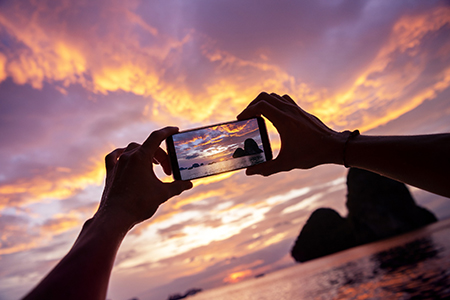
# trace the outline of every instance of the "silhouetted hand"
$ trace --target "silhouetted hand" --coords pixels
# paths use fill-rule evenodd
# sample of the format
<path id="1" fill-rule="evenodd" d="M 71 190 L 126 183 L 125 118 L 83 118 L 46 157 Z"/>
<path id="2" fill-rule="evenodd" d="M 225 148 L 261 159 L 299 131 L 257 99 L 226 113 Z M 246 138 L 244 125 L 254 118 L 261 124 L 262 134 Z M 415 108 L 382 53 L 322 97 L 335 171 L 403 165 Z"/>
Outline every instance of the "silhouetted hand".
<path id="1" fill-rule="evenodd" d="M 281 143 L 281 147 L 279 155 L 273 160 L 247 168 L 247 175 L 258 174 L 266 176 L 283 171 L 288 171 L 295 168 L 308 169 L 321 164 L 330 163 L 342 164 L 342 153 L 345 142 L 348 135 L 334 131 L 328 127 L 316 117 L 302 110 L 288 95 L 280 96 L 274 93 L 270 94 L 263 92 L 256 97 L 237 117 L 239 119 L 244 119 L 262 115 L 268 118 L 276 128 L 280 135 Z"/>
<path id="2" fill-rule="evenodd" d="M 105 187 L 99 209 L 97 214 L 105 212 L 108 214 L 112 213 L 118 219 L 131 227 L 153 216 L 159 206 L 173 196 L 178 195 L 185 190 L 192 188 L 192 183 L 189 181 L 176 181 L 169 183 L 163 183 L 156 176 L 153 170 L 153 163 L 161 164 L 164 171 L 167 175 L 171 175 L 171 170 L 168 156 L 164 150 L 159 147 L 160 144 L 165 138 L 179 131 L 177 127 L 167 127 L 153 132 L 142 145 L 135 143 L 131 143 L 125 148 L 120 148 L 115 150 L 106 156 L 105 160 L 107 173 Z"/>

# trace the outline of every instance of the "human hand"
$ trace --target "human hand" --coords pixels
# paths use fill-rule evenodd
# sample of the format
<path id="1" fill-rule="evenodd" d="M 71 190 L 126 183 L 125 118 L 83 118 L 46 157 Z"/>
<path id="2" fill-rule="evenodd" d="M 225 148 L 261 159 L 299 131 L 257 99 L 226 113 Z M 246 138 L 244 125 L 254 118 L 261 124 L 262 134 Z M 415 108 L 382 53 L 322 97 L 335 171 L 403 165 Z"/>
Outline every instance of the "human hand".
<path id="1" fill-rule="evenodd" d="M 279 154 L 274 160 L 249 167 L 246 171 L 247 175 L 258 174 L 266 176 L 279 172 L 291 170 L 295 168 L 308 169 L 321 164 L 330 163 L 342 164 L 343 160 L 342 153 L 346 138 L 345 134 L 339 133 L 329 128 L 315 116 L 304 111 L 287 94 L 282 97 L 274 93 L 270 94 L 262 92 L 236 117 L 240 120 L 263 115 L 271 121 L 280 135 L 281 143 L 281 148 Z"/>
<path id="2" fill-rule="evenodd" d="M 106 169 L 107 170 L 105 187 L 97 214 L 101 214 L 112 215 L 116 222 L 122 222 L 129 229 L 135 225 L 153 216 L 159 206 L 173 196 L 178 195 L 185 190 L 192 188 L 192 183 L 189 181 L 176 181 L 169 183 L 163 183 L 156 176 L 153 169 L 153 163 L 160 164 L 167 175 L 171 175 L 171 170 L 168 156 L 164 150 L 159 147 L 160 144 L 165 138 L 179 131 L 177 127 L 166 127 L 165 128 L 152 132 L 143 144 L 131 143 L 125 148 L 116 149 L 105 157 Z"/>

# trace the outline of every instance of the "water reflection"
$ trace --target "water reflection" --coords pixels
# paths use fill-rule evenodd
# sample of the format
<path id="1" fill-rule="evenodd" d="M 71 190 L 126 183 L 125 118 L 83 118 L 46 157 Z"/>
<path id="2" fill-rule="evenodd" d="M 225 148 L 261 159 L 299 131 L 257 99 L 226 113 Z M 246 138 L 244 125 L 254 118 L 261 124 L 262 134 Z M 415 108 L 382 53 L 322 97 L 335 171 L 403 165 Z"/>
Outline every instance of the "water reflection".
<path id="1" fill-rule="evenodd" d="M 252 279 L 235 284 L 203 292 L 192 297 L 192 300 L 224 300 L 237 299 L 241 300 L 306 299 L 443 299 L 450 299 L 450 241 L 448 237 L 450 233 L 450 220 L 445 220 L 435 226 L 410 234 L 344 251 L 331 256 L 327 256 L 275 272 L 267 274 L 263 278 Z M 389 249 L 381 251 L 375 249 Z"/>
<path id="2" fill-rule="evenodd" d="M 372 260 L 377 262 L 379 268 L 388 272 L 394 272 L 403 267 L 415 267 L 417 264 L 426 260 L 435 258 L 442 249 L 439 251 L 430 237 L 426 237 L 421 239 L 415 240 L 402 246 L 397 247 L 377 253 L 372 256 Z"/>
<path id="3" fill-rule="evenodd" d="M 448 259 L 440 259 L 439 254 L 443 252 L 443 248 L 436 246 L 431 238 L 422 238 L 400 247 L 396 247 L 373 255 L 372 259 L 378 263 L 378 269 L 387 273 L 382 277 L 381 284 L 382 287 L 394 294 L 400 294 L 407 295 L 409 299 L 442 299 L 450 296 L 449 264 Z M 444 264 L 436 268 L 437 264 Z"/>
<path id="4" fill-rule="evenodd" d="M 407 244 L 377 253 L 369 257 L 352 261 L 322 274 L 327 278 L 325 282 L 330 290 L 335 289 L 334 298 L 339 299 L 443 299 L 450 297 L 450 262 L 439 254 L 443 252 L 443 247 L 436 246 L 432 239 L 427 237 L 415 240 Z"/>

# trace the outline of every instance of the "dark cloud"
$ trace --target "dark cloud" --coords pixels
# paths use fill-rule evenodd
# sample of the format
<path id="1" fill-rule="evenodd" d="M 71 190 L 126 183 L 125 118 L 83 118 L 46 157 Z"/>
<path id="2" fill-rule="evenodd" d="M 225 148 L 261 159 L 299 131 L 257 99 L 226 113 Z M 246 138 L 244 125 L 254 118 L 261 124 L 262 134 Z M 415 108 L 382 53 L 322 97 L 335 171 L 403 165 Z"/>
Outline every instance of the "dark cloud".
<path id="1" fill-rule="evenodd" d="M 184 158 L 187 160 L 193 159 L 199 157 L 200 154 L 199 153 L 195 153 L 192 155 L 188 155 Z"/>

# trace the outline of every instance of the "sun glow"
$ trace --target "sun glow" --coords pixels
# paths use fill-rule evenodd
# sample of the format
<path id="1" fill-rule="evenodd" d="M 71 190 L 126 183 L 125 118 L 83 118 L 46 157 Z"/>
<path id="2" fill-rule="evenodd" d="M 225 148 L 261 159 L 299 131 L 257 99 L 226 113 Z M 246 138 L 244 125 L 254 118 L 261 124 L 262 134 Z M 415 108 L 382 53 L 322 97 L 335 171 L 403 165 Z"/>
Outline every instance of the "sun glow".
<path id="1" fill-rule="evenodd" d="M 245 270 L 243 271 L 235 272 L 229 275 L 227 276 L 229 277 L 224 278 L 223 281 L 229 283 L 236 283 L 244 279 L 248 278 L 252 275 L 252 271 L 250 270 Z"/>

